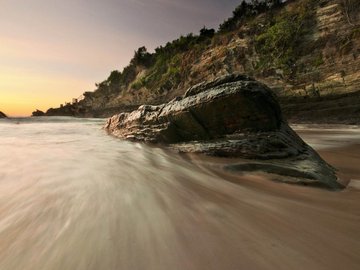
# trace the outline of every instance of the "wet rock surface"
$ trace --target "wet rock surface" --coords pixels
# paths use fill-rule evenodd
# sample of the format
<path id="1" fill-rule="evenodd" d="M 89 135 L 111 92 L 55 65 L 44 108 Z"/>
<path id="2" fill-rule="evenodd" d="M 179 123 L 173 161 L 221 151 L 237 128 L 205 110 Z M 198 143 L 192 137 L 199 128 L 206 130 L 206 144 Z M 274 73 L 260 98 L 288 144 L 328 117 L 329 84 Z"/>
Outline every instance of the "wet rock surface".
<path id="1" fill-rule="evenodd" d="M 144 105 L 130 113 L 122 113 L 109 118 L 105 127 L 112 135 L 128 140 L 165 144 L 176 151 L 183 153 L 200 153 L 214 156 L 240 158 L 248 160 L 234 165 L 225 166 L 224 169 L 232 172 L 239 173 L 246 171 L 261 171 L 282 176 L 280 181 L 308 185 L 324 186 L 333 189 L 337 189 L 343 187 L 337 181 L 335 170 L 331 167 L 289 127 L 282 116 L 280 108 L 274 96 L 267 86 L 243 75 L 231 75 L 222 77 L 210 82 L 204 82 L 190 88 L 183 97 L 176 98 L 168 103 L 157 106 Z"/>

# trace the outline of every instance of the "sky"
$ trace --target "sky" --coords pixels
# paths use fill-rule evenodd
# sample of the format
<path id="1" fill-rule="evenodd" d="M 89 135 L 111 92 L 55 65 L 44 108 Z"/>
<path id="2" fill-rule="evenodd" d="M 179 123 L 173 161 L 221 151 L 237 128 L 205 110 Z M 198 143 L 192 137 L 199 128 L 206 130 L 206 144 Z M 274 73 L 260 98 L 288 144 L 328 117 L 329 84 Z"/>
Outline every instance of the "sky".
<path id="1" fill-rule="evenodd" d="M 229 17 L 241 0 L 100 0 L 0 0 L 0 110 L 11 116 L 29 116 L 36 108 L 45 111 L 51 107 L 57 107 L 62 103 L 76 98 L 86 91 L 94 91 L 96 82 L 105 80 L 112 70 L 122 70 L 129 62 L 137 48 L 145 46 L 151 51 L 158 46 L 189 33 L 197 33 L 204 26 L 217 29 L 219 24 Z"/>

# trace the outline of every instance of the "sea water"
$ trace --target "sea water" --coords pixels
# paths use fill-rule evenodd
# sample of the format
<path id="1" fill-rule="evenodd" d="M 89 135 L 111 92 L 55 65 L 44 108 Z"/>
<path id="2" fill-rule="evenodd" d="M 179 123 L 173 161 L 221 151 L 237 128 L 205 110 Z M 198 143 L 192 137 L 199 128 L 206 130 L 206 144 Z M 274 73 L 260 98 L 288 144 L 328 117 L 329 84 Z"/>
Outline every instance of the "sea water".
<path id="1" fill-rule="evenodd" d="M 227 174 L 220 169 L 225 160 L 210 159 L 200 156 L 181 156 L 161 147 L 123 141 L 109 135 L 102 129 L 105 119 L 81 119 L 62 117 L 18 118 L 0 120 L 0 270 L 35 270 L 190 269 L 339 269 L 358 269 L 360 262 L 360 194 L 358 189 L 350 188 L 337 192 L 270 182 L 264 174 L 234 175 Z M 359 149 L 359 129 L 354 129 L 331 127 L 330 131 L 323 128 L 298 126 L 299 133 L 315 147 L 319 146 L 323 154 L 353 180 L 360 179 L 359 161 L 360 156 L 354 149 Z"/>

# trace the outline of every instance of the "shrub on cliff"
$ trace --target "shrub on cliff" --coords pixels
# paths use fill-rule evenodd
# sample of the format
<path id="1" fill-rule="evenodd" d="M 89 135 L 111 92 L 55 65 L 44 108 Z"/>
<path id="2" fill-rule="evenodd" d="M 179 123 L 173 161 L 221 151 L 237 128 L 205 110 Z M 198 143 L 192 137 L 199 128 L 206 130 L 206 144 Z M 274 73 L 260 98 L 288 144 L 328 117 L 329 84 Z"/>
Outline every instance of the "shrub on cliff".
<path id="1" fill-rule="evenodd" d="M 254 0 L 250 2 L 243 0 L 240 5 L 235 8 L 231 17 L 223 22 L 219 27 L 219 33 L 229 32 L 235 30 L 244 19 L 255 16 L 268 10 L 274 9 L 279 7 L 283 4 L 283 0 Z"/>
<path id="2" fill-rule="evenodd" d="M 204 26 L 200 31 L 200 38 L 204 39 L 208 38 L 212 38 L 214 36 L 215 32 L 215 30 L 213 29 L 208 29 Z"/>
<path id="3" fill-rule="evenodd" d="M 285 75 L 293 77 L 296 72 L 296 62 L 302 51 L 302 45 L 305 35 L 309 33 L 314 19 L 311 6 L 315 3 L 315 0 L 308 0 L 302 5 L 291 11 L 285 12 L 268 23 L 264 30 L 255 37 L 255 48 L 259 56 L 258 68 L 264 69 L 272 67 L 279 68 L 285 71 Z"/>
<path id="4" fill-rule="evenodd" d="M 117 71 L 119 70 L 115 70 L 111 72 L 107 80 L 108 81 L 110 85 L 114 85 L 119 83 L 121 80 L 121 72 Z"/>
<path id="5" fill-rule="evenodd" d="M 152 55 L 147 50 L 145 46 L 143 46 L 139 48 L 134 52 L 134 55 L 130 62 L 131 65 L 140 65 L 145 67 L 149 67 L 152 63 L 153 58 Z"/>
<path id="6" fill-rule="evenodd" d="M 291 67 L 295 60 L 294 49 L 294 44 L 296 44 L 300 35 L 300 29 L 301 23 L 297 19 L 287 18 L 283 18 L 282 20 L 278 21 L 264 32 L 256 37 L 256 47 L 261 56 L 261 64 L 262 66 L 266 65 L 270 63 L 274 63 L 276 67 L 287 69 L 291 69 Z"/>

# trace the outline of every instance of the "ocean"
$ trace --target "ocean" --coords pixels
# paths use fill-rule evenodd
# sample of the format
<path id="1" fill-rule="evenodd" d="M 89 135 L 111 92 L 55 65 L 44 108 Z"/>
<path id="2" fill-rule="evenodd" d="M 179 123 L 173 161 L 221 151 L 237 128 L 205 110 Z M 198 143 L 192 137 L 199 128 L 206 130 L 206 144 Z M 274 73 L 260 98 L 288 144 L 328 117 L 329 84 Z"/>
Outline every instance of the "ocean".
<path id="1" fill-rule="evenodd" d="M 47 270 L 178 269 L 196 270 L 207 269 L 318 269 L 358 269 L 360 262 L 360 128 L 356 126 L 331 126 L 299 125 L 293 126 L 304 140 L 317 150 L 323 158 L 339 170 L 339 174 L 350 185 L 342 191 L 334 192 L 322 189 L 284 184 L 270 181 L 266 174 L 257 173 L 238 175 L 229 174 L 220 168 L 229 160 L 193 155 L 179 155 L 163 147 L 123 141 L 109 135 L 102 129 L 105 119 L 81 119 L 66 117 L 45 117 L 41 118 L 16 118 L 0 120 L 0 270 Z"/>

